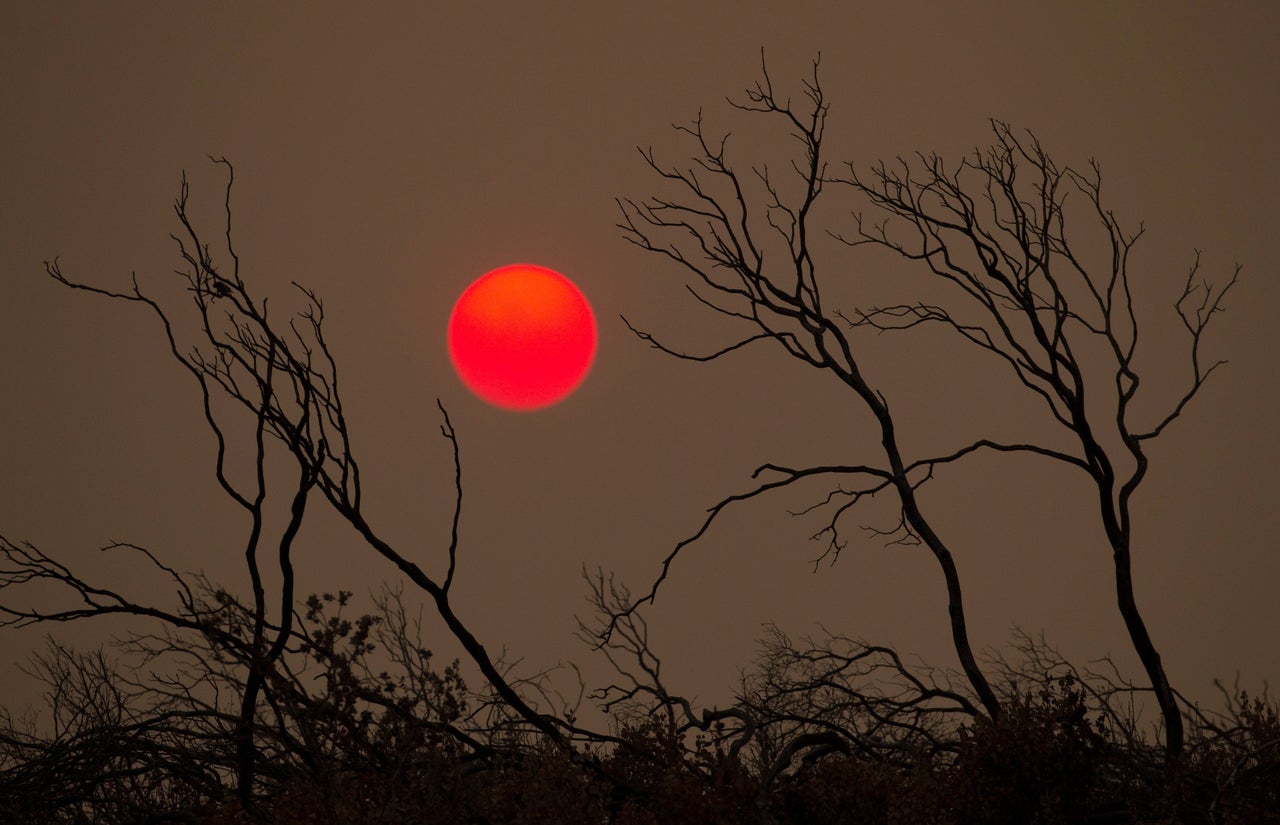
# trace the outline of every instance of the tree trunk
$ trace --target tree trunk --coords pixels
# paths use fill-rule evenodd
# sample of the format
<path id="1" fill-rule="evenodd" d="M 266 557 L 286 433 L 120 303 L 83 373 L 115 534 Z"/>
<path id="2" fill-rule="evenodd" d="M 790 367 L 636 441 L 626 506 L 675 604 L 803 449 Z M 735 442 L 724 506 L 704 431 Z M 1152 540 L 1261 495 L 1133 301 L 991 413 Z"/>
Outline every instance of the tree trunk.
<path id="1" fill-rule="evenodd" d="M 960 660 L 962 668 L 986 710 L 993 720 L 1001 715 L 1000 703 L 977 663 L 969 642 L 958 573 L 954 560 L 949 550 L 920 513 L 909 485 L 905 494 L 901 492 L 906 519 L 936 558 L 943 572 L 948 595 L 948 607 L 954 647 Z"/>
<path id="2" fill-rule="evenodd" d="M 1135 649 L 1152 684 L 1164 721 L 1166 758 L 1170 763 L 1181 757 L 1184 747 L 1183 719 L 1171 686 L 1164 671 L 1160 655 L 1155 648 L 1136 604 L 1133 588 L 1130 554 L 1126 538 L 1118 535 L 1112 537 L 1118 606 Z"/>

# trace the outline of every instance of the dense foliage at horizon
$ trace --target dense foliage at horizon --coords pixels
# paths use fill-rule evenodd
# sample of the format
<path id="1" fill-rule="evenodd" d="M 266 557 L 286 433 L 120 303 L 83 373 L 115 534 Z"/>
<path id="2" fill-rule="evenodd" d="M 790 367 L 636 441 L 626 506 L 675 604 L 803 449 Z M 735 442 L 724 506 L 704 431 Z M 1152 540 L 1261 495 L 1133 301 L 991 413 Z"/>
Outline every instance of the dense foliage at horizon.
<path id="1" fill-rule="evenodd" d="M 841 823 L 1216 823 L 1240 825 L 1280 822 L 1280 715 L 1275 701 L 1224 690 L 1226 712 L 1213 714 L 1187 707 L 1192 744 L 1183 762 L 1169 767 L 1129 713 L 1130 687 L 1070 666 L 1042 642 L 1024 639 L 1019 660 L 1002 664 L 1008 711 L 998 720 L 945 713 L 942 724 L 896 732 L 875 729 L 875 711 L 857 685 L 835 673 L 827 686 L 844 690 L 849 707 L 812 708 L 808 720 L 771 707 L 765 681 L 743 680 L 738 707 L 754 709 L 750 742 L 738 718 L 715 722 L 697 733 L 662 704 L 616 703 L 610 735 L 581 734 L 569 747 L 558 747 L 504 712 L 489 693 L 469 689 L 456 662 L 437 670 L 398 594 L 384 592 L 374 613 L 344 619 L 349 592 L 307 599 L 292 653 L 272 681 L 257 725 L 262 754 L 253 817 L 241 812 L 233 790 L 235 717 L 231 704 L 243 679 L 234 660 L 188 634 L 136 635 L 113 650 L 79 653 L 52 642 L 30 671 L 50 686 L 44 716 L 20 723 L 7 710 L 0 714 L 0 821 L 59 825 L 78 823 L 378 823 L 772 823 L 776 825 L 837 825 Z M 225 591 L 207 588 L 223 629 L 246 630 L 250 613 Z M 776 745 L 829 731 L 833 712 L 842 718 L 842 736 L 792 761 Z M 763 646 L 756 675 L 783 667 L 802 679 L 779 636 Z"/>

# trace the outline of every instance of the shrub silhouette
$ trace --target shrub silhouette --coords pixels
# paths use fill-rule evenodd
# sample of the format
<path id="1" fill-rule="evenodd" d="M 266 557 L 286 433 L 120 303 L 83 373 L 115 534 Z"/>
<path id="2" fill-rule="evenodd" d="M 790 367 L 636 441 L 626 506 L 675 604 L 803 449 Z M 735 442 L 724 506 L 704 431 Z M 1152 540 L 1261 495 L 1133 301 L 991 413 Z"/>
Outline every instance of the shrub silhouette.
<path id="1" fill-rule="evenodd" d="M 1069 674 L 1053 680 L 1032 694 L 1015 695 L 1006 702 L 1005 711 L 997 721 L 981 716 L 959 731 L 959 750 L 954 764 L 945 771 L 946 787 L 958 821 L 999 825 L 1033 822 L 1058 825 L 1083 821 L 1089 813 L 1108 753 L 1107 733 L 1100 723 L 1090 719 L 1083 690 Z"/>
<path id="2" fill-rule="evenodd" d="M 1259 825 L 1280 822 L 1280 712 L 1269 696 L 1224 691 L 1226 708 L 1216 713 L 1189 708 L 1187 758 L 1166 769 L 1159 742 L 1132 738 L 1132 727 L 1100 686 L 1061 669 L 1061 660 L 1029 645 L 1021 670 L 1011 666 L 998 684 L 1008 710 L 994 721 L 982 715 L 929 732 L 942 747 L 912 750 L 907 739 L 892 760 L 888 750 L 813 750 L 786 771 L 771 773 L 750 747 L 735 748 L 743 733 L 712 724 L 700 732 L 675 725 L 675 714 L 616 708 L 612 738 L 583 736 L 571 750 L 502 723 L 504 718 L 482 712 L 489 697 L 469 689 L 456 663 L 437 669 L 396 598 L 377 599 L 377 610 L 349 617 L 351 593 L 311 596 L 300 605 L 295 641 L 267 684 L 257 735 L 262 743 L 260 794 L 253 816 L 241 811 L 234 784 L 234 715 L 203 699 L 195 686 L 232 693 L 244 666 L 204 637 L 135 637 L 112 649 L 81 653 L 52 643 L 30 668 L 57 689 L 52 730 L 0 712 L 0 821 L 63 825 L 157 822 L 238 825 L 245 823 L 605 823 L 639 825 L 674 822 L 797 825 L 1108 823 Z M 153 666 L 180 648 L 190 654 L 186 673 L 145 684 L 128 658 L 148 646 Z M 217 588 L 207 587 L 219 627 L 249 632 L 247 608 Z"/>

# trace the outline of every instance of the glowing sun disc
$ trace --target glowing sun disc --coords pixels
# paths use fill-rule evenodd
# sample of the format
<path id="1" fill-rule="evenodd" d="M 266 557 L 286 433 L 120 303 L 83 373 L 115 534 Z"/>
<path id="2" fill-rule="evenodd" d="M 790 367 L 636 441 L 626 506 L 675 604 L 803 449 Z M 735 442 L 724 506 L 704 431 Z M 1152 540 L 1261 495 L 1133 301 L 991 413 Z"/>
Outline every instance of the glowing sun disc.
<path id="1" fill-rule="evenodd" d="M 586 377 L 594 358 L 597 342 L 595 318 L 585 296 L 568 278 L 548 268 L 527 264 L 515 264 L 494 269 L 474 281 L 457 300 L 449 319 L 447 337 L 449 355 L 459 377 L 474 394 L 493 405 L 510 410 L 534 410 L 553 405 L 571 394 Z"/>

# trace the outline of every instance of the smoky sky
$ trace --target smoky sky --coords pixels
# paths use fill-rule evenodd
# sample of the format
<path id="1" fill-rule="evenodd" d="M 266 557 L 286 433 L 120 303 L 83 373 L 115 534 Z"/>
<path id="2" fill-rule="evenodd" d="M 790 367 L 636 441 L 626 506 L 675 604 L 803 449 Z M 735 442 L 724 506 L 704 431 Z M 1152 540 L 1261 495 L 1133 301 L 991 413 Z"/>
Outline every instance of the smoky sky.
<path id="1" fill-rule="evenodd" d="M 435 399 L 448 408 L 460 440 L 465 489 L 456 606 L 483 642 L 534 669 L 570 659 L 605 675 L 572 631 L 587 608 L 581 570 L 605 568 L 642 590 L 672 547 L 700 526 L 708 506 L 748 487 L 758 464 L 858 463 L 878 459 L 873 422 L 839 382 L 762 345 L 709 365 L 670 360 L 629 333 L 620 316 L 684 349 L 711 350 L 741 333 L 691 300 L 679 268 L 627 245 L 617 228 L 616 197 L 651 195 L 660 185 L 636 150 L 650 145 L 663 163 L 686 163 L 692 146 L 670 126 L 701 114 L 711 132 L 731 132 L 730 159 L 785 169 L 791 145 L 778 124 L 733 111 L 724 101 L 760 78 L 761 47 L 776 88 L 799 101 L 814 58 L 831 108 L 826 137 L 831 160 L 859 166 L 927 150 L 956 158 L 989 140 L 989 116 L 1035 132 L 1062 163 L 1101 163 L 1104 198 L 1126 226 L 1147 228 L 1132 260 L 1152 412 L 1189 380 L 1185 337 L 1171 309 L 1197 248 L 1206 274 L 1224 278 L 1239 261 L 1244 279 L 1204 342 L 1204 359 L 1230 361 L 1150 451 L 1151 471 L 1134 503 L 1136 593 L 1175 687 L 1194 699 L 1212 697 L 1214 677 L 1253 686 L 1280 674 L 1276 644 L 1278 418 L 1275 238 L 1275 45 L 1280 13 L 1266 5 L 1079 4 L 1054 10 L 1011 4 L 820 4 L 662 3 L 429 8 L 396 2 L 369 10 L 325 3 L 304 6 L 24 4 L 3 12 L 0 226 L 0 529 L 142 599 L 172 597 L 161 578 L 96 549 L 114 539 L 145 544 L 173 565 L 243 589 L 243 517 L 217 488 L 197 388 L 167 355 L 162 329 L 144 311 L 59 288 L 42 273 L 48 258 L 82 281 L 125 289 L 132 274 L 162 293 L 174 290 L 173 200 L 186 170 L 194 215 L 211 242 L 221 242 L 225 172 L 208 155 L 234 162 L 233 231 L 244 279 L 284 313 L 299 306 L 291 281 L 320 294 L 367 486 L 368 515 L 428 570 L 443 570 L 453 478 Z M 815 565 L 814 524 L 787 514 L 801 501 L 781 495 L 734 508 L 678 562 L 648 616 L 669 686 L 709 702 L 724 700 L 769 621 L 798 636 L 827 628 L 952 665 L 943 584 L 929 555 L 856 535 L 893 513 L 871 506 L 836 564 Z M 1109 654 L 1138 678 L 1115 605 L 1110 558 L 1086 480 L 1028 457 L 985 456 L 939 473 L 921 495 L 957 555 L 976 648 L 1003 648 L 1016 625 L 1082 660 Z M 600 325 L 600 347 L 589 379 L 567 402 L 531 415 L 496 410 L 471 397 L 449 368 L 443 332 L 453 300 L 480 273 L 519 261 L 563 271 L 588 294 Z M 864 361 L 899 417 L 901 441 L 918 456 L 983 435 L 1040 437 L 1026 403 L 993 368 L 928 333 L 867 340 Z M 369 590 L 395 574 L 319 507 L 296 551 L 301 591 Z M 824 245 L 817 277 L 855 305 L 879 260 Z M 27 702 L 35 690 L 15 666 L 41 643 L 36 630 L 7 634 L 0 665 L 3 695 Z M 57 628 L 64 638 L 87 645 L 122 626 Z M 834 199 L 822 219 L 847 229 L 848 206 Z"/>

